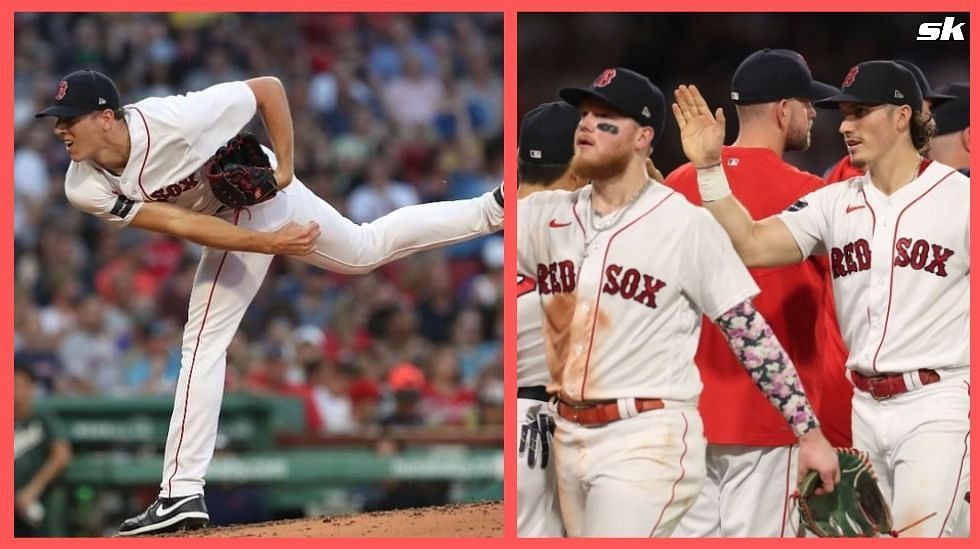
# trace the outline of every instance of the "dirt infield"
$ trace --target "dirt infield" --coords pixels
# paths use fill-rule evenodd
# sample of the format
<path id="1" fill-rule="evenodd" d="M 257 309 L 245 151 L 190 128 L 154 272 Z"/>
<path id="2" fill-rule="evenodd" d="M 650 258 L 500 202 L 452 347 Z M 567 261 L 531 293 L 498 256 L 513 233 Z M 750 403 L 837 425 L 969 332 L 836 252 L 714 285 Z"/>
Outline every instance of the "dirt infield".
<path id="1" fill-rule="evenodd" d="M 190 532 L 172 534 L 166 537 L 220 538 L 225 537 L 313 537 L 336 538 L 385 537 L 407 538 L 412 537 L 449 537 L 454 538 L 477 537 L 501 537 L 503 533 L 503 503 L 499 501 L 402 510 L 319 518 L 294 519 L 257 524 L 211 528 Z"/>

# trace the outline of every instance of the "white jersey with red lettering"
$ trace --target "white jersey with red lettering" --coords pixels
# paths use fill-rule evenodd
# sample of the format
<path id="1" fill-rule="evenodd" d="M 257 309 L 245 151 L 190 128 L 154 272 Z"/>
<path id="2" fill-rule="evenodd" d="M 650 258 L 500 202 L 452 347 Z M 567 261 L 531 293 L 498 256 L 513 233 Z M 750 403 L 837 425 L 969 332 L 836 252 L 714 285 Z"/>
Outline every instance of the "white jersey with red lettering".
<path id="1" fill-rule="evenodd" d="M 147 99 L 124 107 L 131 144 L 130 156 L 122 174 L 117 177 L 90 162 L 72 163 L 66 175 L 66 194 L 71 204 L 116 226 L 127 226 L 147 202 L 162 200 L 200 213 L 217 215 L 232 223 L 259 231 L 273 231 L 293 221 L 302 225 L 315 220 L 322 230 L 314 253 L 298 259 L 335 272 L 362 273 L 411 253 L 447 245 L 498 230 L 503 223 L 503 210 L 490 193 L 468 200 L 424 204 L 400 209 L 370 223 L 355 225 L 296 179 L 269 201 L 235 212 L 217 202 L 200 170 L 212 154 L 245 127 L 256 112 L 256 99 L 250 87 L 242 82 L 229 82 L 181 96 Z M 184 328 L 181 369 L 165 453 L 161 497 L 181 497 L 203 492 L 205 472 L 213 454 L 225 376 L 225 352 L 245 312 L 262 283 L 273 256 L 262 254 L 204 248 L 191 294 L 188 321 Z M 276 157 L 266 148 L 274 167 Z"/>
<path id="2" fill-rule="evenodd" d="M 853 381 L 859 375 L 874 377 L 874 383 L 900 384 L 906 392 L 871 393 L 854 389 L 852 420 L 854 446 L 868 452 L 886 500 L 890 503 L 896 529 L 926 518 L 902 537 L 966 536 L 969 531 L 965 494 L 969 490 L 970 448 L 970 393 L 969 362 L 970 316 L 969 179 L 952 168 L 937 162 L 923 161 L 918 177 L 889 196 L 883 193 L 864 175 L 831 185 L 807 195 L 780 216 L 804 255 L 825 250 L 829 254 L 838 320 L 850 353 L 847 363 Z"/>
<path id="3" fill-rule="evenodd" d="M 701 385 L 693 359 L 697 345 L 702 311 L 713 319 L 759 292 L 721 227 L 704 209 L 689 204 L 681 194 L 652 181 L 647 189 L 626 211 L 615 212 L 600 220 L 591 213 L 591 186 L 574 192 L 557 191 L 537 193 L 519 202 L 518 271 L 534 273 L 541 298 L 545 342 L 552 382 L 551 391 L 570 401 L 648 397 L 696 404 Z M 597 231 L 593 225 L 613 222 Z"/>
<path id="4" fill-rule="evenodd" d="M 914 181 L 887 197 L 865 175 L 827 186 L 806 196 L 779 217 L 791 232 L 804 256 L 824 250 L 828 253 L 840 329 L 850 353 L 846 366 L 867 375 L 911 372 L 920 369 L 961 369 L 969 366 L 969 179 L 948 166 L 931 161 Z"/>
<path id="5" fill-rule="evenodd" d="M 696 400 L 702 387 L 694 360 L 703 312 L 714 319 L 759 292 L 724 232 L 704 209 L 691 205 L 683 196 L 656 182 L 649 182 L 634 202 L 600 219 L 592 211 L 590 186 L 573 192 L 539 192 L 518 202 L 518 272 L 535 273 L 543 318 L 542 325 L 551 380 L 548 391 L 571 403 L 615 401 L 622 419 L 598 426 L 585 426 L 558 416 L 555 437 L 555 459 L 562 520 L 568 536 L 629 537 L 669 536 L 698 496 L 705 478 L 705 442 Z M 665 407 L 640 412 L 635 398 L 661 398 Z"/>

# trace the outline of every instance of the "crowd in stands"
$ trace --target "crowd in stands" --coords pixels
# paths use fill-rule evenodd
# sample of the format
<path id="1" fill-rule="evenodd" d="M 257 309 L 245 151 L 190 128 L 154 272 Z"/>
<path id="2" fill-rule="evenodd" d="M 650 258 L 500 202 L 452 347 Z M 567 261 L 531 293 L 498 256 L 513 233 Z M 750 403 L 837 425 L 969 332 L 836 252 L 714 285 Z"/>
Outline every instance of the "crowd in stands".
<path id="1" fill-rule="evenodd" d="M 61 74 L 88 67 L 114 76 L 125 102 L 201 89 L 220 82 L 270 74 L 281 79 L 287 90 L 295 128 L 295 170 L 303 182 L 354 222 L 369 222 L 399 207 L 430 201 L 473 197 L 495 187 L 503 178 L 502 102 L 502 17 L 498 14 L 17 14 L 15 18 L 15 154 L 14 158 L 15 316 L 15 362 L 32 370 L 40 395 L 119 397 L 173 394 L 180 367 L 181 336 L 200 248 L 180 240 L 135 229 L 116 230 L 68 205 L 63 187 L 68 158 L 48 119 L 34 120 L 33 113 L 51 100 Z M 502 343 L 502 238 L 497 235 L 410 257 L 358 277 L 338 275 L 278 257 L 227 353 L 227 389 L 294 396 L 303 402 L 309 432 L 352 433 L 388 425 L 499 425 L 503 394 Z M 260 121 L 250 128 L 264 136 Z"/>

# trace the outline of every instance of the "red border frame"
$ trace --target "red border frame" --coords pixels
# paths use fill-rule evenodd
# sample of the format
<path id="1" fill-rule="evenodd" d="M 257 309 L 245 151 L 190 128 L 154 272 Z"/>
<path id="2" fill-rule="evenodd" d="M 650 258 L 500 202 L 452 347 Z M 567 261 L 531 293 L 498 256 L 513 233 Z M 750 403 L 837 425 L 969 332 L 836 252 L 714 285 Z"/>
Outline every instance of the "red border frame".
<path id="1" fill-rule="evenodd" d="M 463 7 L 468 11 L 495 11 L 504 13 L 505 171 L 507 175 L 505 280 L 516 280 L 515 200 L 516 148 L 516 110 L 517 88 L 516 74 L 517 12 L 585 12 L 590 11 L 637 12 L 924 12 L 922 4 L 904 0 L 808 0 L 791 4 L 784 0 L 743 0 L 735 4 L 719 0 L 689 0 L 683 3 L 628 0 L 612 0 L 599 4 L 577 0 L 471 0 L 464 5 L 444 0 L 394 0 L 369 2 L 350 0 L 334 0 L 328 3 L 305 0 L 281 0 L 272 6 L 252 0 L 166 0 L 148 11 L 456 11 Z M 4 164 L 12 170 L 13 136 L 13 13 L 19 11 L 133 11 L 133 3 L 122 0 L 96 0 L 83 6 L 76 2 L 12 0 L 2 21 L 3 55 L 10 61 L 8 85 L 3 89 L 5 131 L 0 139 Z M 505 465 L 504 539 L 476 539 L 463 542 L 475 547 L 562 543 L 577 547 L 600 543 L 586 540 L 515 540 L 516 507 L 513 499 L 516 489 L 514 433 L 508 432 L 504 437 Z M 3 238 L 1 244 L 6 264 L 0 283 L 8 288 L 0 329 L 0 340 L 8 355 L 12 357 L 13 313 L 12 299 L 13 277 L 13 239 Z M 1 539 L 23 547 L 61 545 L 61 540 L 12 539 L 12 497 L 0 498 L 0 514 L 3 518 Z M 515 357 L 516 287 L 505 283 L 505 357 Z M 719 543 L 729 546 L 754 547 L 759 546 L 784 547 L 791 540 L 669 540 L 672 545 L 711 547 Z M 135 547 L 174 543 L 174 539 L 108 539 L 71 539 L 72 545 L 107 544 Z M 238 538 L 233 540 L 211 539 L 179 539 L 180 545 L 256 547 L 270 542 L 266 540 Z M 970 0 L 935 0 L 928 4 L 929 12 L 977 12 Z M 937 543 L 945 547 L 969 547 L 969 539 L 943 541 L 902 539 L 885 542 L 920 547 Z M 407 547 L 456 547 L 455 540 L 398 540 Z M 13 201 L 10 193 L 0 203 L 0 217 L 7 219 L 5 232 L 12 237 Z M 508 395 L 516 395 L 515 374 L 512 362 L 505 360 L 505 384 Z M 306 547 L 337 541 L 290 538 L 271 542 Z M 12 404 L 4 409 L 2 428 L 7 440 L 12 439 Z M 353 541 L 363 547 L 389 547 L 392 541 L 374 538 Z M 0 453 L 0 467 L 10 472 L 12 465 L 12 450 L 10 445 Z M 505 409 L 505 424 L 509 429 L 515 422 L 515 406 Z M 12 387 L 8 381 L 0 390 L 7 401 L 12 403 Z M 971 84 L 975 79 L 980 60 L 975 55 L 971 62 Z M 616 540 L 615 545 L 650 544 L 645 540 Z M 865 544 L 864 540 L 833 540 L 842 546 Z M 974 35 L 970 41 L 970 51 L 979 51 L 980 41 Z M 971 294 L 971 309 L 977 309 L 980 293 Z M 818 540 L 799 540 L 800 544 L 831 543 Z M 971 209 L 971 226 L 977 226 L 976 211 Z M 972 155 L 972 165 L 979 166 L 979 152 Z M 974 114 L 978 102 L 975 97 L 972 101 Z M 971 522 L 976 524 L 976 515 L 971 513 Z M 971 240 L 976 242 L 975 233 L 971 229 Z"/>

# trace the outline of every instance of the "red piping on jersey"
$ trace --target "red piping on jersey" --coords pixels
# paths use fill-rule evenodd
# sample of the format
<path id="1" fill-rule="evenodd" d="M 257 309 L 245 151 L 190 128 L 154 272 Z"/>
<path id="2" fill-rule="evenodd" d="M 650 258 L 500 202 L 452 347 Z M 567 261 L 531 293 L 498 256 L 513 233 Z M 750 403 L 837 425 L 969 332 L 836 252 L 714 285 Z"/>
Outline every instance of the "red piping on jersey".
<path id="1" fill-rule="evenodd" d="M 194 366 L 196 361 L 196 355 L 201 343 L 201 338 L 207 319 L 214 292 L 217 286 L 217 282 L 229 252 L 225 250 L 219 263 L 201 322 L 201 326 L 198 332 L 192 357 L 189 369 L 184 401 L 184 408 L 181 420 L 180 434 L 174 458 L 174 470 L 168 481 L 168 497 L 173 497 L 172 492 L 172 482 L 179 469 L 179 453 L 182 445 L 189 401 L 189 396 Z M 232 224 L 237 225 L 238 219 L 237 211 Z"/>
<path id="2" fill-rule="evenodd" d="M 956 485 L 953 492 L 953 496 L 946 516 L 937 536 L 942 538 L 942 534 L 949 520 L 956 502 L 961 478 L 965 460 L 969 450 L 970 429 L 969 428 L 964 438 L 964 449 L 957 477 Z M 970 389 L 970 385 L 968 381 L 964 381 L 967 391 L 967 399 L 969 402 Z M 970 415 L 968 407 L 967 425 L 970 425 L 969 421 Z"/>
<path id="3" fill-rule="evenodd" d="M 873 241 L 876 230 L 876 216 L 873 208 L 867 198 L 863 185 L 860 190 L 865 204 L 870 212 L 872 217 L 872 228 L 871 235 Z M 869 326 L 869 330 L 870 332 L 871 317 L 871 313 L 870 302 L 866 309 L 866 320 Z"/>
<path id="4" fill-rule="evenodd" d="M 586 238 L 586 233 L 584 225 L 577 212 L 575 207 L 576 203 L 572 203 L 571 207 L 572 213 L 583 234 L 583 238 Z M 589 207 L 588 205 L 587 203 L 587 207 Z"/>
<path id="5" fill-rule="evenodd" d="M 790 482 L 792 462 L 792 455 L 793 449 L 789 448 L 787 452 L 786 471 L 784 493 L 784 503 L 779 538 L 785 537 L 785 529 L 787 522 L 787 518 L 789 511 L 791 492 L 790 488 L 791 482 Z"/>
<path id="6" fill-rule="evenodd" d="M 137 107 L 132 107 L 140 116 L 142 119 L 147 139 L 146 150 L 138 177 L 138 184 L 140 189 L 147 201 L 151 200 L 151 198 L 143 187 L 142 178 L 147 162 L 150 149 L 150 134 L 145 117 L 141 111 Z"/>
<path id="7" fill-rule="evenodd" d="M 601 278 L 604 274 L 609 251 L 613 241 L 618 235 L 630 227 L 641 219 L 655 210 L 668 199 L 678 193 L 672 191 L 667 196 L 619 230 L 612 234 L 609 238 L 603 260 L 602 267 L 600 271 L 600 281 L 595 302 L 593 308 L 593 314 L 592 329 L 590 335 L 589 349 L 587 354 L 584 374 L 580 394 L 580 400 L 586 401 L 585 393 L 584 393 L 588 375 L 592 348 L 593 348 L 599 302 L 602 294 L 602 282 Z"/>
<path id="8" fill-rule="evenodd" d="M 872 360 L 872 370 L 877 373 L 877 359 L 886 336 L 892 298 L 894 281 L 895 262 L 894 253 L 898 230 L 901 218 L 908 209 L 922 198 L 928 194 L 951 175 L 957 173 L 955 170 L 948 173 L 905 207 L 896 218 L 893 237 L 893 242 L 890 248 L 890 254 L 889 258 L 890 262 L 889 296 L 886 311 L 884 325 L 880 342 L 878 347 Z"/>
<path id="9" fill-rule="evenodd" d="M 682 411 L 681 415 L 684 421 L 684 431 L 682 435 L 682 440 L 684 449 L 680 457 L 679 464 L 681 470 L 681 474 L 671 487 L 671 496 L 662 509 L 658 518 L 648 537 L 652 538 L 662 520 L 666 509 L 669 508 L 676 496 L 676 486 L 684 479 L 686 472 L 684 465 L 684 459 L 688 451 L 688 447 L 686 437 L 689 426 L 686 416 Z"/>

